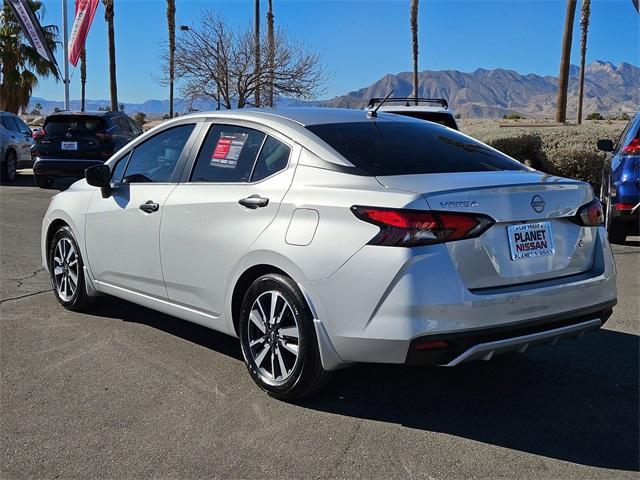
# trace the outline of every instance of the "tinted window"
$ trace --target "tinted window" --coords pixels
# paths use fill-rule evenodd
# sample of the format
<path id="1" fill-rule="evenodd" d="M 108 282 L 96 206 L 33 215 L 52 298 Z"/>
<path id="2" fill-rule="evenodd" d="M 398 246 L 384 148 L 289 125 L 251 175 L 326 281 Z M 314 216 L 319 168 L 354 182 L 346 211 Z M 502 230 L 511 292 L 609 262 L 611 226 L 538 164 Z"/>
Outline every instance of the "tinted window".
<path id="1" fill-rule="evenodd" d="M 161 132 L 140 144 L 132 152 L 123 180 L 126 183 L 157 182 L 169 182 L 179 158 L 190 135 L 194 128 L 194 123 L 175 127 Z"/>
<path id="2" fill-rule="evenodd" d="M 133 134 L 133 130 L 132 130 L 130 125 L 127 120 L 124 116 L 121 116 L 117 117 L 112 120 L 113 122 L 124 135 L 130 136 Z"/>
<path id="3" fill-rule="evenodd" d="M 106 123 L 103 117 L 82 115 L 55 115 L 47 118 L 43 126 L 48 135 L 60 135 L 69 132 L 76 133 L 85 133 L 101 131 L 106 129 Z"/>
<path id="4" fill-rule="evenodd" d="M 14 117 L 14 119 L 20 132 L 24 134 L 31 134 L 31 131 L 27 124 L 18 117 Z"/>
<path id="5" fill-rule="evenodd" d="M 252 182 L 261 180 L 270 176 L 287 167 L 290 154 L 290 147 L 279 141 L 271 137 L 267 137 L 256 163 L 251 179 Z"/>
<path id="6" fill-rule="evenodd" d="M 130 154 L 118 160 L 113 170 L 111 178 L 112 183 L 121 183 L 127 163 Z"/>
<path id="7" fill-rule="evenodd" d="M 134 135 L 139 135 L 142 133 L 142 129 L 140 127 L 137 122 L 133 121 L 130 117 L 126 117 L 125 118 L 128 122 Z"/>
<path id="8" fill-rule="evenodd" d="M 191 182 L 245 182 L 249 181 L 254 163 L 265 138 L 265 134 L 256 130 L 235 126 L 215 125 L 212 126 L 200 151 L 191 178 Z"/>
<path id="9" fill-rule="evenodd" d="M 475 140 L 469 138 L 459 133 L 432 123 L 412 121 L 369 121 L 349 123 L 314 125 L 306 127 L 326 142 L 357 167 L 372 175 L 393 175 L 501 170 L 525 170 L 521 164 Z"/>
<path id="10" fill-rule="evenodd" d="M 0 121 L 1 121 L 3 126 L 7 129 L 14 132 L 19 132 L 19 129 L 13 117 L 9 115 L 4 115 L 0 117 Z"/>

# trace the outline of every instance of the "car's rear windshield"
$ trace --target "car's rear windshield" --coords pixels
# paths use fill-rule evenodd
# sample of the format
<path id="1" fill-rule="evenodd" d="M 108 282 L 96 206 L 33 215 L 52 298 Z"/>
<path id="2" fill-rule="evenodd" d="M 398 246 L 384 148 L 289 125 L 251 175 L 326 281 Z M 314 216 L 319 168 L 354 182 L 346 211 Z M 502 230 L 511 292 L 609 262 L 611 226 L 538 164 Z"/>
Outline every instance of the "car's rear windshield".
<path id="1" fill-rule="evenodd" d="M 524 166 L 511 158 L 457 132 L 432 123 L 415 121 L 372 121 L 363 122 L 323 124 L 307 126 L 309 130 L 326 142 L 355 166 L 373 176 L 459 172 L 472 172 L 506 170 L 525 170 Z"/>
<path id="2" fill-rule="evenodd" d="M 106 124 L 105 119 L 99 116 L 83 115 L 55 115 L 47 118 L 43 126 L 47 134 L 53 135 L 67 133 L 65 132 L 82 133 L 80 132 L 93 133 L 106 129 Z"/>
<path id="3" fill-rule="evenodd" d="M 404 111 L 401 110 L 389 112 L 405 116 L 438 123 L 447 127 L 454 129 L 458 129 L 456 122 L 452 115 L 448 113 L 434 112 L 414 110 L 408 110 Z"/>

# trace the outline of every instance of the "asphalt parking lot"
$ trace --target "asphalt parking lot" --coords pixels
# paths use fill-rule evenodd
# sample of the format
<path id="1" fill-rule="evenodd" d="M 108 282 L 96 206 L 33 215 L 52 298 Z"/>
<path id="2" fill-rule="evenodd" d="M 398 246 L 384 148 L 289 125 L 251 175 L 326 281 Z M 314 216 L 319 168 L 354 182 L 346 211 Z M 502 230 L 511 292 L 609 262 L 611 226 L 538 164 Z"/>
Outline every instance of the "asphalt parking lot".
<path id="1" fill-rule="evenodd" d="M 102 299 L 90 314 L 70 313 L 59 306 L 50 290 L 50 281 L 40 265 L 40 223 L 53 191 L 33 188 L 31 175 L 23 173 L 14 185 L 0 187 L 0 365 L 1 369 L 0 478 L 228 478 L 249 477 L 328 478 L 639 478 L 639 383 L 640 241 L 637 237 L 614 249 L 618 270 L 619 303 L 605 328 L 580 340 L 563 340 L 555 347 L 540 347 L 521 355 L 447 369 L 363 365 L 338 372 L 322 395 L 293 404 L 272 399 L 256 388 L 246 372 L 236 339 L 115 299 Z"/>

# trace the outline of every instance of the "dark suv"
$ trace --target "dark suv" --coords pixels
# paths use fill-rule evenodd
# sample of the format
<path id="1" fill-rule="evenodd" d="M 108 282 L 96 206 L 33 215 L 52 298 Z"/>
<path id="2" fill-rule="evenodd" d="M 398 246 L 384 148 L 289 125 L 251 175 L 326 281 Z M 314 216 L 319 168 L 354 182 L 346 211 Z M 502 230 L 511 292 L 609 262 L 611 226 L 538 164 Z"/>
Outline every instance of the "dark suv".
<path id="1" fill-rule="evenodd" d="M 142 133 L 140 126 L 123 112 L 59 112 L 47 117 L 42 128 L 33 133 L 35 141 L 32 150 L 34 175 L 37 186 L 47 189 L 52 183 L 54 178 L 65 177 L 84 178 L 84 171 L 89 167 L 103 163 L 115 152 Z"/>

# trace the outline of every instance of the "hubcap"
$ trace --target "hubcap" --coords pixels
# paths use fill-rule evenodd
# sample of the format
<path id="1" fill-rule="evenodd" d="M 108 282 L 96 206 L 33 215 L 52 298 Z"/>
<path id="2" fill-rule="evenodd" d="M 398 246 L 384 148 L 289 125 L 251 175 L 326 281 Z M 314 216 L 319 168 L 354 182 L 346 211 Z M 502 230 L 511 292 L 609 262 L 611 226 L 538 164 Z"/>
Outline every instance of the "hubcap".
<path id="1" fill-rule="evenodd" d="M 78 286 L 79 268 L 78 257 L 72 242 L 69 238 L 63 238 L 58 241 L 54 251 L 53 266 L 53 275 L 56 292 L 61 299 L 66 302 L 71 300 L 76 292 Z"/>
<path id="2" fill-rule="evenodd" d="M 268 291 L 260 295 L 255 301 L 251 308 L 247 332 L 249 348 L 252 362 L 263 379 L 267 383 L 277 385 L 286 382 L 291 376 L 297 364 L 299 356 L 299 334 L 298 321 L 291 307 L 284 297 L 278 291 Z"/>

